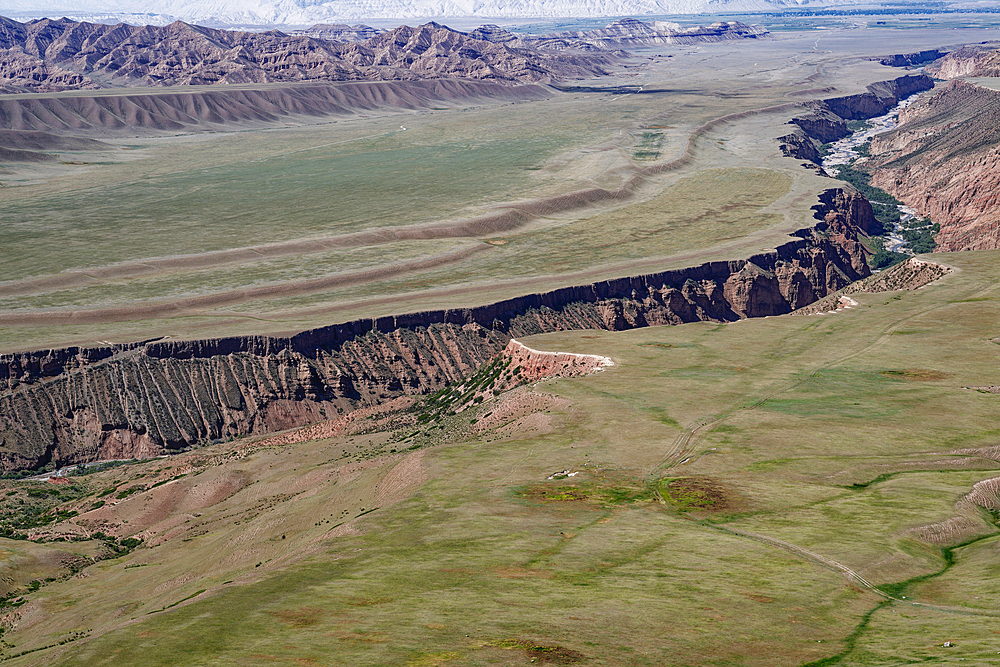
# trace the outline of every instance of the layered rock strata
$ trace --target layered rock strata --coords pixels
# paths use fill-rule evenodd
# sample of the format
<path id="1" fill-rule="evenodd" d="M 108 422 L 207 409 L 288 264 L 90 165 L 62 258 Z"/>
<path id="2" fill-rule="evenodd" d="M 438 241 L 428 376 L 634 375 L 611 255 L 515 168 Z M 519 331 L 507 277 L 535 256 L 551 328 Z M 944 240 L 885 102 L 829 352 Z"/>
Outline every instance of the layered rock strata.
<path id="1" fill-rule="evenodd" d="M 951 81 L 931 95 L 923 97 L 900 114 L 899 126 L 895 131 L 877 137 L 872 143 L 874 171 L 872 184 L 885 190 L 940 225 L 936 251 L 1000 249 L 1000 96 L 1000 92 L 961 81 Z"/>
<path id="2" fill-rule="evenodd" d="M 902 100 L 918 92 L 933 89 L 934 83 L 930 77 L 921 74 L 904 76 L 895 79 L 871 84 L 865 93 L 821 100 L 809 103 L 807 112 L 793 118 L 789 123 L 798 127 L 793 132 L 778 139 L 784 155 L 820 164 L 819 145 L 835 141 L 850 136 L 851 132 L 847 126 L 847 120 L 862 120 L 884 115 Z"/>
<path id="3" fill-rule="evenodd" d="M 927 72 L 933 76 L 942 79 L 952 79 L 960 77 L 1000 77 L 1000 51 L 995 46 L 991 47 L 980 45 L 969 45 L 953 51 L 934 64 L 927 67 Z"/>
<path id="4" fill-rule="evenodd" d="M 590 374 L 614 366 L 613 360 L 604 356 L 552 351 L 541 351 L 528 347 L 516 340 L 512 339 L 502 353 L 508 367 L 518 369 L 517 378 L 519 382 L 532 382 L 553 377 L 567 377 Z"/>
<path id="5" fill-rule="evenodd" d="M 247 123 L 269 124 L 294 116 L 313 117 L 388 109 L 421 109 L 443 102 L 483 99 L 502 100 L 538 99 L 551 96 L 551 92 L 541 86 L 505 86 L 495 83 L 451 79 L 426 81 L 326 83 L 253 89 L 190 90 L 156 94 L 140 93 L 115 95 L 32 97 L 0 97 L 0 130 L 49 132 L 64 135 L 81 135 L 89 133 L 102 137 L 161 131 L 174 132 L 203 128 L 217 129 L 219 125 Z"/>
<path id="6" fill-rule="evenodd" d="M 707 26 L 697 26 L 686 28 L 677 23 L 656 21 L 645 22 L 632 18 L 624 18 L 615 21 L 604 28 L 585 31 L 570 31 L 528 38 L 529 43 L 536 44 L 545 48 L 558 48 L 558 43 L 574 47 L 584 44 L 608 50 L 656 45 L 689 44 L 726 41 L 740 39 L 755 39 L 767 36 L 769 32 L 760 25 L 750 26 L 738 21 L 719 21 Z"/>
<path id="7" fill-rule="evenodd" d="M 788 313 L 870 274 L 855 230 L 871 212 L 857 192 L 830 193 L 816 208 L 821 222 L 774 250 L 743 260 L 713 262 L 693 267 L 528 295 L 476 308 L 433 311 L 349 322 L 285 337 L 248 336 L 196 341 L 159 340 L 114 347 L 74 348 L 0 356 L 0 470 L 166 453 L 200 442 L 273 431 L 314 422 L 401 396 L 423 394 L 464 378 L 502 350 L 512 338 L 552 331 L 587 328 L 614 330 L 706 320 L 721 321 Z"/>
<path id="8" fill-rule="evenodd" d="M 39 92 L 131 86 L 203 85 L 313 81 L 408 80 L 448 77 L 523 83 L 606 74 L 616 58 L 607 54 L 546 52 L 524 42 L 509 45 L 477 39 L 433 22 L 417 27 L 402 26 L 388 32 L 376 33 L 361 42 L 331 41 L 304 35 L 289 35 L 276 31 L 259 33 L 219 30 L 178 22 L 165 26 L 106 25 L 51 18 L 23 23 L 0 17 L 0 92 Z"/>
<path id="9" fill-rule="evenodd" d="M 551 91 L 539 85 L 508 86 L 493 82 L 452 79 L 416 81 L 321 83 L 252 89 L 191 89 L 159 94 L 140 92 L 116 95 L 101 94 L 51 97 L 17 96 L 0 96 L 0 159 L 12 162 L 37 162 L 58 159 L 48 151 L 109 149 L 108 145 L 90 137 L 125 137 L 230 129 L 234 126 L 263 127 L 282 121 L 381 111 L 414 110 L 459 103 L 536 100 L 551 97 Z"/>
<path id="10" fill-rule="evenodd" d="M 942 57 L 946 53 L 936 49 L 904 54 L 895 54 L 874 59 L 881 64 L 892 67 L 912 67 L 931 62 Z"/>

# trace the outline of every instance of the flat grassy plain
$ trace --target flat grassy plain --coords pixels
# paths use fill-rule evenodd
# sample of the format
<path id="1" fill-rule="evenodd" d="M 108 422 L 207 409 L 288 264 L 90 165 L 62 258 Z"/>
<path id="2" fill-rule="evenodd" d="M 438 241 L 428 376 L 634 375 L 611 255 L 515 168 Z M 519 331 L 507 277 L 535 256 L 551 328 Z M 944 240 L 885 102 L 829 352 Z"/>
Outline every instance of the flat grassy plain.
<path id="1" fill-rule="evenodd" d="M 786 122 L 808 99 L 861 91 L 868 83 L 902 75 L 866 57 L 983 39 L 983 30 L 865 29 L 845 25 L 821 32 L 781 32 L 768 40 L 640 49 L 627 70 L 586 85 L 643 84 L 643 94 L 618 95 L 569 90 L 532 102 L 463 105 L 413 112 L 358 115 L 212 132 L 105 139 L 114 147 L 100 153 L 60 153 L 61 164 L 9 167 L 0 176 L 0 261 L 0 352 L 164 335 L 185 338 L 232 334 L 287 332 L 356 318 L 443 307 L 464 307 L 538 290 L 752 254 L 783 242 L 788 232 L 811 225 L 815 194 L 832 184 L 778 154 L 773 140 L 789 130 Z M 553 206 L 554 196 L 602 187 L 613 196 L 582 201 L 577 207 Z M 705 122 L 760 108 L 773 112 L 731 120 L 704 131 Z M 524 216 L 507 226 L 488 222 L 514 209 Z"/>
<path id="2" fill-rule="evenodd" d="M 967 388 L 997 385 L 1000 276 L 995 251 L 942 256 L 957 271 L 917 291 L 854 295 L 860 305 L 835 314 L 777 317 L 726 324 L 702 323 L 619 332 L 563 332 L 524 339 L 532 348 L 610 355 L 616 366 L 591 376 L 550 380 L 517 389 L 440 421 L 293 445 L 235 442 L 76 479 L 114 506 L 89 510 L 53 527 L 63 531 L 105 520 L 110 533 L 145 537 L 146 543 L 126 556 L 105 560 L 28 595 L 15 628 L 3 636 L 11 665 L 315 664 L 320 665 L 523 665 L 540 662 L 598 665 L 893 665 L 929 661 L 992 666 L 1000 647 L 996 633 L 997 493 L 976 504 L 965 499 L 978 483 L 1000 476 L 998 395 Z M 95 498 L 84 495 L 61 508 L 90 507 Z"/>

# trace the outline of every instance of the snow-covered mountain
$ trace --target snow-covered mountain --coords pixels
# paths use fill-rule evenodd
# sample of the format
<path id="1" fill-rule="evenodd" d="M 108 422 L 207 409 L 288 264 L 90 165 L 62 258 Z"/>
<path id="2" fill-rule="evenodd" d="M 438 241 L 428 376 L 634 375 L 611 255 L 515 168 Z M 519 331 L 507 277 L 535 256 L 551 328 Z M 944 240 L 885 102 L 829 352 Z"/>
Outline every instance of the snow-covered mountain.
<path id="1" fill-rule="evenodd" d="M 625 16 L 764 11 L 797 7 L 823 7 L 833 5 L 872 4 L 863 0 L 77 0 L 0 0 L 0 15 L 37 15 L 108 20 L 116 18 L 130 23 L 163 24 L 177 19 L 208 25 L 309 25 L 315 23 L 369 19 L 461 18 L 517 18 Z"/>

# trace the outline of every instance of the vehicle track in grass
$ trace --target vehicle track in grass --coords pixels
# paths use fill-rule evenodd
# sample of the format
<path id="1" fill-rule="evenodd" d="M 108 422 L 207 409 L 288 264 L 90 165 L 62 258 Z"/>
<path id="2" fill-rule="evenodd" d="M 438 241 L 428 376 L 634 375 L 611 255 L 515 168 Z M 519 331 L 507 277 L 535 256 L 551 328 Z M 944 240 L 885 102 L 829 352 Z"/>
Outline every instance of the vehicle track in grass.
<path id="1" fill-rule="evenodd" d="M 659 503 L 669 505 L 656 482 L 667 471 L 684 464 L 693 455 L 696 446 L 712 426 L 722 423 L 742 412 L 756 409 L 777 396 L 793 389 L 827 369 L 832 368 L 883 345 L 903 326 L 918 318 L 951 305 L 946 303 L 922 309 L 886 325 L 869 344 L 815 367 L 801 379 L 783 385 L 748 406 L 734 406 L 719 415 L 708 416 L 690 424 L 675 438 L 663 460 L 653 468 L 647 478 Z M 807 561 L 844 575 L 849 582 L 889 602 L 954 614 L 994 618 L 1000 618 L 1000 611 L 981 610 L 950 605 L 939 605 L 921 602 L 890 594 L 872 583 L 856 571 L 840 562 L 794 543 L 772 537 L 717 524 L 697 518 L 686 512 L 680 512 L 680 516 L 709 529 L 754 541 L 787 551 Z M 996 283 L 983 288 L 977 287 L 969 291 L 963 299 L 976 298 L 996 290 Z M 941 570 L 909 580 L 915 582 L 944 574 L 954 563 L 949 557 Z M 948 548 L 946 552 L 998 535 L 993 533 L 967 543 Z"/>

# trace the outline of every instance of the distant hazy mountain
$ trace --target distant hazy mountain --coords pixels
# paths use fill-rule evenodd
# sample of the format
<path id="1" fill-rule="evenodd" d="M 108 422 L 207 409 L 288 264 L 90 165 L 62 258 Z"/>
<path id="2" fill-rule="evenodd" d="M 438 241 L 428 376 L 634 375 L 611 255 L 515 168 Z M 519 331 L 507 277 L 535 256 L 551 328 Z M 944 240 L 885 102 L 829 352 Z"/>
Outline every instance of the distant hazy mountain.
<path id="1" fill-rule="evenodd" d="M 52 18 L 60 16 L 100 18 L 121 18 L 130 22 L 165 23 L 175 19 L 213 25 L 307 25 L 324 22 L 382 18 L 395 19 L 462 17 L 503 18 L 632 16 L 648 15 L 763 11 L 801 7 L 823 7 L 873 3 L 860 0 L 332 0 L 77 0 L 0 0 L 0 15 L 42 13 Z"/>

